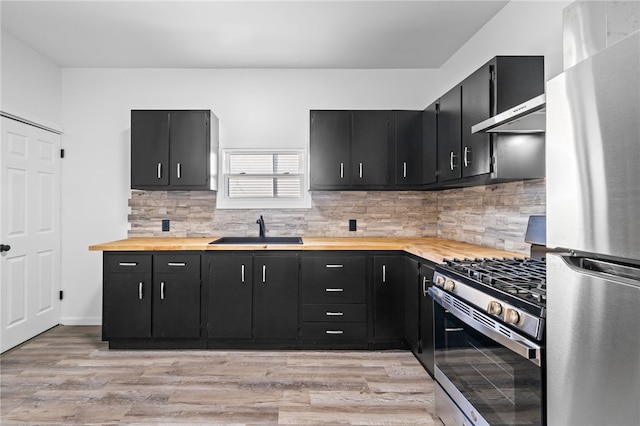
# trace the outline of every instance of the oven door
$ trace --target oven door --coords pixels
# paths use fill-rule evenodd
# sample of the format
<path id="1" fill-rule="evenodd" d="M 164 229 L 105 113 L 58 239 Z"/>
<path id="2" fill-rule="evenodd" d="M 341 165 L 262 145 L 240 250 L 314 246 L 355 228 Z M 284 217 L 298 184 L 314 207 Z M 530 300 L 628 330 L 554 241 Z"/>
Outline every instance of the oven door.
<path id="1" fill-rule="evenodd" d="M 436 406 L 438 414 L 446 425 L 545 425 L 544 390 L 542 355 L 542 346 L 517 334 L 493 318 L 446 292 L 434 287 L 428 291 L 434 299 L 435 341 L 435 377 L 439 387 L 436 393 Z"/>

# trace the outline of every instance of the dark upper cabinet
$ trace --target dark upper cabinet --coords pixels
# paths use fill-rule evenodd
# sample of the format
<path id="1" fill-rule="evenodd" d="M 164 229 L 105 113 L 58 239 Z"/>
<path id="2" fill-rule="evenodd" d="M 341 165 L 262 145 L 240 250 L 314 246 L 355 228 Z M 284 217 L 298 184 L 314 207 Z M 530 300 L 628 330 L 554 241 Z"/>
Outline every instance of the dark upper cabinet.
<path id="1" fill-rule="evenodd" d="M 462 124 L 461 91 L 461 86 L 458 85 L 440 97 L 439 105 L 437 130 L 438 168 L 439 172 L 438 179 L 439 182 L 457 179 L 462 177 L 460 164 L 461 148 Z"/>
<path id="2" fill-rule="evenodd" d="M 437 137 L 439 100 L 426 107 L 422 114 L 422 157 L 423 161 L 422 172 L 422 184 L 434 184 L 437 180 Z"/>
<path id="3" fill-rule="evenodd" d="M 362 186 L 367 187 L 386 186 L 389 182 L 389 149 L 390 127 L 390 111 L 353 111 L 352 116 L 352 161 L 351 168 L 352 184 L 358 187 Z"/>
<path id="4" fill-rule="evenodd" d="M 472 176 L 489 173 L 491 156 L 490 147 L 490 135 L 486 133 L 471 134 L 471 126 L 480 122 L 490 117 L 492 105 L 491 86 L 491 77 L 494 65 L 486 64 L 464 80 L 461 84 L 462 131 L 461 136 L 462 147 L 461 151 L 460 168 L 462 177 Z"/>
<path id="5" fill-rule="evenodd" d="M 211 159 L 215 162 L 218 145 L 218 118 L 207 110 L 131 110 L 131 189 L 164 190 L 208 190 L 217 188 L 217 164 L 212 164 Z"/>
<path id="6" fill-rule="evenodd" d="M 520 178 L 544 177 L 544 167 L 540 160 L 540 138 L 535 138 L 536 152 L 530 159 L 527 170 L 534 170 L 520 175 L 513 173 L 509 163 L 520 164 L 527 161 L 520 156 L 512 156 L 496 155 L 502 151 L 498 139 L 508 140 L 509 136 L 499 138 L 486 133 L 471 134 L 472 126 L 543 93 L 544 93 L 544 58 L 540 56 L 497 56 L 489 61 L 440 98 L 437 129 L 438 141 L 438 182 L 452 183 L 455 187 L 456 180 L 484 176 L 495 179 L 513 180 Z M 496 162 L 501 162 L 500 168 L 510 172 L 497 175 L 496 170 Z M 478 179 L 476 183 L 485 183 Z"/>
<path id="7" fill-rule="evenodd" d="M 207 255 L 209 272 L 208 329 L 208 336 L 212 338 L 252 338 L 253 257 L 252 255 L 241 255 L 219 254 Z"/>
<path id="8" fill-rule="evenodd" d="M 419 185 L 423 183 L 423 128 L 422 111 L 395 111 L 393 114 L 394 122 L 393 131 L 394 129 L 393 145 L 395 149 L 394 162 L 394 184 L 398 186 L 409 185 Z"/>
<path id="9" fill-rule="evenodd" d="M 350 170 L 351 116 L 350 111 L 310 111 L 310 176 L 311 188 L 325 189 L 335 187 L 346 187 L 350 185 Z"/>
<path id="10" fill-rule="evenodd" d="M 390 130 L 390 111 L 324 111 L 312 110 L 310 114 L 310 186 L 312 190 L 357 189 L 384 189 L 389 184 Z"/>

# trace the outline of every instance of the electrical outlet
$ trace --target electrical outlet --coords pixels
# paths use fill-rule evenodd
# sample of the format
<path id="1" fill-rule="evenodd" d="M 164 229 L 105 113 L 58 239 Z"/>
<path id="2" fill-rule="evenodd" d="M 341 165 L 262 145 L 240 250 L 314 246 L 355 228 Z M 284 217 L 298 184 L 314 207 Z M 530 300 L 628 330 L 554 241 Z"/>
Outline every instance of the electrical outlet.
<path id="1" fill-rule="evenodd" d="M 350 219 L 349 222 L 349 231 L 355 231 L 357 230 L 357 226 L 356 221 L 355 219 Z"/>
<path id="2" fill-rule="evenodd" d="M 162 221 L 162 231 L 165 232 L 170 231 L 170 220 L 166 219 L 165 219 L 163 220 Z"/>

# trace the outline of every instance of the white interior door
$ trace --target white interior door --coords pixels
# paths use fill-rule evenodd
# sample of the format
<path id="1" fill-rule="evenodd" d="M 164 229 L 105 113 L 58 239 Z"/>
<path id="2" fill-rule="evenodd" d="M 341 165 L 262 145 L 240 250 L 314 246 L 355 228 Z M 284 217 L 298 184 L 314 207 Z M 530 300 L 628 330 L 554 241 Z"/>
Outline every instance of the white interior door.
<path id="1" fill-rule="evenodd" d="M 60 180 L 60 135 L 2 116 L 2 146 L 0 152 L 0 242 L 2 246 L 0 256 L 0 271 L 1 287 L 0 298 L 1 320 L 0 353 L 7 350 L 58 324 L 60 319 Z"/>

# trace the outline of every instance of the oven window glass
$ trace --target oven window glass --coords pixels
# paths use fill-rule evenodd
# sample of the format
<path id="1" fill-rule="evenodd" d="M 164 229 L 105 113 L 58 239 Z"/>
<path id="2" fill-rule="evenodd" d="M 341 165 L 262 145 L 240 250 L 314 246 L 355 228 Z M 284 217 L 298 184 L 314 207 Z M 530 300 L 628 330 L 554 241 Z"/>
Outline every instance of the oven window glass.
<path id="1" fill-rule="evenodd" d="M 436 332 L 435 364 L 482 416 L 491 425 L 543 425 L 542 369 L 477 331 L 460 320 L 436 303 L 435 306 Z"/>

